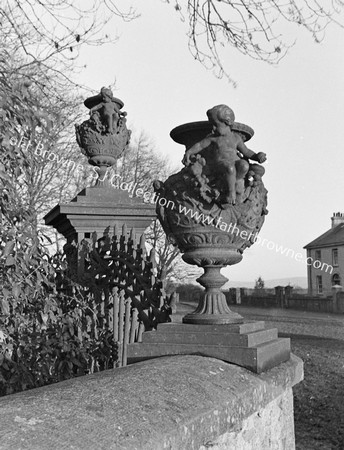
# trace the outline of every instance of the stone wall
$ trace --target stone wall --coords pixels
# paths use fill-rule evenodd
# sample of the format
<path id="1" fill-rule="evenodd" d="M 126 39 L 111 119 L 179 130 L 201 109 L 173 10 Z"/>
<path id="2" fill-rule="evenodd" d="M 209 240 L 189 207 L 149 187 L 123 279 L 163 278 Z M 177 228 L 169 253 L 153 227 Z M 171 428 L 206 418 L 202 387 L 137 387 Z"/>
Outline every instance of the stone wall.
<path id="1" fill-rule="evenodd" d="M 243 288 L 237 289 L 231 289 L 224 293 L 228 304 L 239 304 L 243 306 L 248 306 L 266 308 L 281 308 L 308 311 L 330 313 L 336 313 L 340 314 L 344 313 L 344 292 L 332 292 L 332 297 L 312 296 L 294 293 L 291 287 L 287 286 L 288 287 L 275 287 L 275 294 L 262 292 L 259 296 L 254 292 L 256 291 Z"/>
<path id="2" fill-rule="evenodd" d="M 1 450 L 44 449 L 136 449 L 140 450 L 167 449 L 229 449 L 233 450 L 264 449 L 278 449 L 291 450 L 295 448 L 294 439 L 292 387 L 303 379 L 303 366 L 301 360 L 294 356 L 287 362 L 267 372 L 258 375 L 220 360 L 193 355 L 159 358 L 123 368 L 91 375 L 1 398 L 0 403 L 0 421 L 2 430 L 7 430 L 2 435 L 0 445 Z"/>
<path id="3" fill-rule="evenodd" d="M 334 292 L 333 297 L 333 304 L 334 312 L 344 314 L 344 292 Z"/>
<path id="4" fill-rule="evenodd" d="M 272 307 L 276 308 L 279 306 L 277 297 L 273 295 L 257 296 L 251 295 L 253 296 L 242 296 L 241 299 L 241 305 L 245 306 L 260 307 L 268 307 L 266 308 Z"/>
<path id="5" fill-rule="evenodd" d="M 295 296 L 285 299 L 285 308 L 307 311 L 322 312 L 328 313 L 337 312 L 333 306 L 333 298 L 324 298 L 303 296 L 293 297 Z"/>

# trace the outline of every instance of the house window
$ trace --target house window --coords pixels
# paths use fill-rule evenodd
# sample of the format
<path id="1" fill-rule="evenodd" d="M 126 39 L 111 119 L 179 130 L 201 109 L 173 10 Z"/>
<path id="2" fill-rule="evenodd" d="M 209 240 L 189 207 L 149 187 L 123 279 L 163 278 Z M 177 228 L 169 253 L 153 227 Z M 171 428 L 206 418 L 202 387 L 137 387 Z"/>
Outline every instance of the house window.
<path id="1" fill-rule="evenodd" d="M 321 250 L 315 250 L 315 260 L 320 261 L 321 261 Z"/>
<path id="2" fill-rule="evenodd" d="M 339 274 L 335 273 L 332 277 L 332 285 L 339 285 L 341 284 L 341 280 Z"/>
<path id="3" fill-rule="evenodd" d="M 323 293 L 322 276 L 316 276 L 316 282 L 317 292 L 318 294 L 322 294 Z"/>
<path id="4" fill-rule="evenodd" d="M 338 249 L 336 248 L 334 249 L 332 249 L 332 265 L 334 266 L 338 266 Z"/>

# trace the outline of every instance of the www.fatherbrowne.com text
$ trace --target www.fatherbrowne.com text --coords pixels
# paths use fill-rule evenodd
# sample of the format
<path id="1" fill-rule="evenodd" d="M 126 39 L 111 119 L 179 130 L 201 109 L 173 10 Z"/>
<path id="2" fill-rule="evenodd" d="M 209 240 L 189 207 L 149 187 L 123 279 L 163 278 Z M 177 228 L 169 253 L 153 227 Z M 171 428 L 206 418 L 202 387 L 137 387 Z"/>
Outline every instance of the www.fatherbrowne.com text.
<path id="1" fill-rule="evenodd" d="M 276 243 L 268 239 L 263 238 L 256 233 L 248 232 L 244 230 L 240 230 L 236 224 L 228 223 L 224 222 L 221 217 L 215 219 L 209 215 L 205 215 L 197 211 L 178 204 L 178 212 L 193 219 L 196 223 L 200 223 L 218 228 L 222 231 L 230 233 L 239 236 L 243 239 L 252 240 L 259 245 L 284 256 L 293 258 L 298 262 L 305 262 L 307 266 L 312 266 L 317 269 L 328 271 L 332 274 L 333 270 L 333 266 L 310 257 L 304 258 L 303 254 L 292 249 Z M 122 177 L 118 174 L 111 174 L 108 170 L 103 179 L 99 179 L 99 175 L 95 167 L 92 167 L 93 171 L 92 178 L 97 179 L 101 182 L 107 178 L 110 185 L 115 189 L 127 190 L 130 196 L 135 197 L 142 198 L 145 203 L 157 204 L 160 206 L 173 210 L 177 210 L 176 204 L 172 200 L 168 200 L 151 191 L 146 191 L 138 186 L 138 183 L 132 182 L 122 181 Z M 76 164 L 74 161 L 63 158 L 53 152 L 45 150 L 42 143 L 37 143 L 34 153 L 39 156 L 49 161 L 58 163 L 68 167 L 72 164 L 74 170 L 84 170 L 83 164 Z M 25 145 L 21 142 L 16 142 L 11 142 L 12 145 Z M 31 145 L 28 141 L 27 148 Z"/>

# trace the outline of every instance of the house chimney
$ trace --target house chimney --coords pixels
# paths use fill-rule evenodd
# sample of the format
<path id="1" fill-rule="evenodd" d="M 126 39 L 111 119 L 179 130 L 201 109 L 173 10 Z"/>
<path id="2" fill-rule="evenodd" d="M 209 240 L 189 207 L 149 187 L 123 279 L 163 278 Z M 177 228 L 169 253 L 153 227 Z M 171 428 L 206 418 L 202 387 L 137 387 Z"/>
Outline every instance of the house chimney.
<path id="1" fill-rule="evenodd" d="M 338 213 L 333 213 L 333 216 L 331 217 L 332 227 L 333 228 L 342 223 L 344 223 L 344 214 L 340 212 L 336 212 Z"/>

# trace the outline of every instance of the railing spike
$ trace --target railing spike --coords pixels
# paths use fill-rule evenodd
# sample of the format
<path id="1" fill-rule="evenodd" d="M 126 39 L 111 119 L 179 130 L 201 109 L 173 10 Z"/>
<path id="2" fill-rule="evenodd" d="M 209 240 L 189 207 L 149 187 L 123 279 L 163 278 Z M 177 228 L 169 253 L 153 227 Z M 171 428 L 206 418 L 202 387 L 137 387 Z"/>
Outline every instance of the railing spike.
<path id="1" fill-rule="evenodd" d="M 153 247 L 150 252 L 149 257 L 150 262 L 154 264 L 155 266 L 156 262 L 156 251 L 154 247 Z"/>
<path id="2" fill-rule="evenodd" d="M 166 278 L 167 272 L 167 268 L 164 266 L 161 270 L 159 276 L 159 278 L 162 280 L 160 281 L 164 281 Z"/>
<path id="3" fill-rule="evenodd" d="M 145 253 L 146 249 L 146 242 L 144 234 L 142 234 L 140 238 L 140 247 Z"/>

